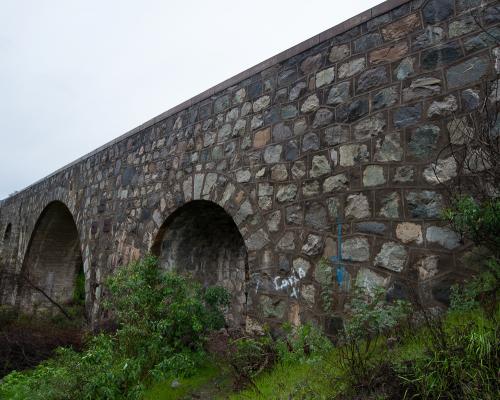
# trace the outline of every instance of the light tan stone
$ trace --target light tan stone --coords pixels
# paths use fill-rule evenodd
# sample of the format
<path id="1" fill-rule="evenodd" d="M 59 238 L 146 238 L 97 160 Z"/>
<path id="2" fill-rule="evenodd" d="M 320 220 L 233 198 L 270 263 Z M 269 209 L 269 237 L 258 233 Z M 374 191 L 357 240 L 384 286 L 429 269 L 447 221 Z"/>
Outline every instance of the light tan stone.
<path id="1" fill-rule="evenodd" d="M 421 225 L 408 222 L 404 222 L 406 223 L 401 223 L 397 225 L 396 232 L 396 237 L 405 244 L 413 242 L 417 244 L 423 244 L 423 238 Z"/>
<path id="2" fill-rule="evenodd" d="M 271 133 L 270 128 L 266 128 L 255 133 L 254 140 L 253 144 L 254 148 L 259 148 L 263 147 L 270 141 Z"/>
<path id="3" fill-rule="evenodd" d="M 389 46 L 375 50 L 370 53 L 369 57 L 370 63 L 375 64 L 383 63 L 388 62 L 393 62 L 398 60 L 402 58 L 407 54 L 408 50 L 408 46 L 406 42 L 400 42 Z"/>
<path id="4" fill-rule="evenodd" d="M 421 26 L 419 15 L 415 13 L 390 24 L 382 29 L 382 34 L 385 40 L 395 40 L 407 36 L 411 32 L 415 30 Z"/>

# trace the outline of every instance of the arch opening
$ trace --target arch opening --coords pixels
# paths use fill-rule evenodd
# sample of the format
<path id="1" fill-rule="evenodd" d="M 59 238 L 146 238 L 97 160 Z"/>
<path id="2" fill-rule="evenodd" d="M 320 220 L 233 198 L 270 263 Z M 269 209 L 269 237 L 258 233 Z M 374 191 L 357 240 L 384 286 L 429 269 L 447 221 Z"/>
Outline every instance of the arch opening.
<path id="1" fill-rule="evenodd" d="M 248 264 L 246 247 L 243 238 L 231 216 L 222 207 L 210 201 L 202 200 L 195 200 L 184 205 L 169 216 L 160 229 L 151 252 L 158 257 L 162 268 L 188 274 L 205 286 L 216 285 L 225 287 L 232 296 L 231 306 L 226 315 L 228 323 L 232 326 L 244 325 L 246 310 L 246 282 L 248 278 Z"/>
<path id="2" fill-rule="evenodd" d="M 84 289 L 82 293 L 83 262 L 80 247 L 80 242 L 77 228 L 71 212 L 63 203 L 57 201 L 51 203 L 44 209 L 34 227 L 23 263 L 20 280 L 21 289 L 18 299 L 18 303 L 25 312 L 56 312 L 56 303 L 62 307 L 73 306 L 81 307 L 82 313 L 84 304 Z"/>
<path id="3" fill-rule="evenodd" d="M 6 227 L 3 237 L 3 241 L 4 243 L 9 241 L 11 236 L 12 229 L 12 225 L 13 224 L 9 223 L 8 224 Z"/>

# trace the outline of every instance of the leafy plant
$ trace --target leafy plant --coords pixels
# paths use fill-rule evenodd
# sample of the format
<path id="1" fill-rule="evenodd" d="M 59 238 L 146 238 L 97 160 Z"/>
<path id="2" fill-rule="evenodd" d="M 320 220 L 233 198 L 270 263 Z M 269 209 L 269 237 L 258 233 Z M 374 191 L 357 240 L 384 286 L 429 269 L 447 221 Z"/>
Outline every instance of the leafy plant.
<path id="1" fill-rule="evenodd" d="M 477 245 L 484 245 L 498 257 L 500 249 L 500 198 L 491 198 L 481 202 L 476 201 L 470 196 L 461 196 L 453 200 L 451 206 L 444 211 L 444 218 L 450 222 L 454 230 L 473 241 Z"/>
<path id="2" fill-rule="evenodd" d="M 360 288 L 357 288 L 349 304 L 349 315 L 344 324 L 344 329 L 341 335 L 339 350 L 340 362 L 346 372 L 346 376 L 352 388 L 361 387 L 369 387 L 376 375 L 375 368 L 381 357 L 387 355 L 387 346 L 383 336 L 388 334 L 402 323 L 407 317 L 410 310 L 409 304 L 402 300 L 397 300 L 391 303 L 386 301 L 386 294 L 384 288 L 375 288 L 371 294 Z"/>
<path id="3" fill-rule="evenodd" d="M 203 289 L 200 285 L 183 276 L 172 273 L 166 273 L 160 270 L 156 258 L 148 256 L 144 259 L 121 268 L 107 281 L 110 294 L 107 306 L 119 322 L 119 328 L 114 334 L 101 334 L 91 338 L 83 352 L 79 353 L 70 349 L 60 349 L 55 357 L 40 364 L 35 369 L 24 372 L 14 372 L 6 376 L 0 383 L 0 398 L 13 399 L 89 399 L 140 399 L 146 384 L 170 376 L 178 377 L 192 374 L 203 359 L 203 346 L 207 333 L 224 325 L 223 309 L 228 305 L 229 297 L 226 291 L 220 288 Z"/>

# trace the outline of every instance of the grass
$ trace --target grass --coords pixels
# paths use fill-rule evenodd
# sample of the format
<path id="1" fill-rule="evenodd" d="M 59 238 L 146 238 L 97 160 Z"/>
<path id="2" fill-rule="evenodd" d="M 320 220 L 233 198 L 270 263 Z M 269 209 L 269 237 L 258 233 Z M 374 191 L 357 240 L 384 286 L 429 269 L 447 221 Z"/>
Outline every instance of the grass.
<path id="1" fill-rule="evenodd" d="M 291 364 L 286 364 L 280 363 L 273 369 L 259 376 L 255 381 L 256 388 L 249 388 L 239 393 L 230 396 L 229 400 L 255 400 L 274 399 L 278 400 L 299 399 L 315 399 L 319 400 L 332 398 L 341 393 L 343 388 L 341 377 L 342 373 L 338 365 L 338 354 L 334 349 L 331 353 L 321 358 L 311 359 L 301 363 Z"/>
<path id="2" fill-rule="evenodd" d="M 222 395 L 231 391 L 231 380 L 228 367 L 220 362 L 210 359 L 191 377 L 175 379 L 169 379 L 154 385 L 145 393 L 144 400 L 176 400 L 196 398 L 205 399 L 212 399 Z M 175 387 L 171 384 L 175 381 L 180 384 Z"/>

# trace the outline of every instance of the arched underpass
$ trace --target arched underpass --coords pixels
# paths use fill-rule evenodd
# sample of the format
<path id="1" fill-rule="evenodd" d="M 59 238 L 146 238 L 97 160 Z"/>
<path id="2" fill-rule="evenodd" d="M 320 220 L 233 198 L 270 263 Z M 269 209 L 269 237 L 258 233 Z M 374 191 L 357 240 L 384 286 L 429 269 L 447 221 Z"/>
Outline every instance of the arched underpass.
<path id="1" fill-rule="evenodd" d="M 246 301 L 245 283 L 248 278 L 247 255 L 244 241 L 236 225 L 230 215 L 221 207 L 213 202 L 202 200 L 197 200 L 188 203 L 178 209 L 167 218 L 160 230 L 152 249 L 153 254 L 159 257 L 161 267 L 167 269 L 189 274 L 204 285 L 219 285 L 224 287 L 232 294 L 232 304 L 227 316 L 228 322 L 234 326 L 241 325 L 244 321 Z"/>
<path id="2" fill-rule="evenodd" d="M 82 280 L 83 266 L 78 231 L 72 215 L 68 208 L 61 202 L 56 201 L 49 204 L 43 211 L 36 224 L 32 234 L 24 260 L 20 278 L 20 296 L 18 296 L 18 303 L 25 312 L 53 311 L 59 306 L 64 307 L 75 302 L 83 302 Z M 75 298 L 75 289 L 79 292 Z"/>

